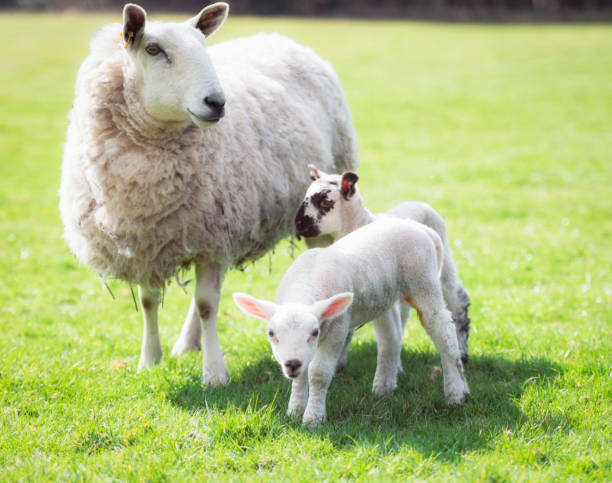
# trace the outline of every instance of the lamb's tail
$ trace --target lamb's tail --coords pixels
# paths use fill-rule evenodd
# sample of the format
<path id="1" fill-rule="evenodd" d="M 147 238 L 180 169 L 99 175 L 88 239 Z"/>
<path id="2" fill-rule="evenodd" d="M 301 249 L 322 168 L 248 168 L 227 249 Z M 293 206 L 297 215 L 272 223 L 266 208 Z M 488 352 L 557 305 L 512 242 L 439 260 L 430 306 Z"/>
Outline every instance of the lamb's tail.
<path id="1" fill-rule="evenodd" d="M 444 246 L 442 241 L 438 233 L 426 225 L 422 225 L 426 232 L 430 237 L 433 241 L 436 252 L 437 261 L 438 269 L 438 277 L 440 277 L 442 272 L 444 255 Z"/>

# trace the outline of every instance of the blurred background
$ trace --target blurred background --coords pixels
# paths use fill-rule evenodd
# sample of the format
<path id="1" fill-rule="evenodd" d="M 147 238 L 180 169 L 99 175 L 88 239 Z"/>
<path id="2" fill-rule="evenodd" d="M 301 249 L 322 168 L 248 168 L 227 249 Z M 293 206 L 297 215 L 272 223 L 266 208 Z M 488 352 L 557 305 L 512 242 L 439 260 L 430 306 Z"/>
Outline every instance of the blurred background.
<path id="1" fill-rule="evenodd" d="M 461 21 L 562 21 L 581 20 L 598 21 L 612 19 L 612 0 L 232 0 L 231 4 L 232 14 L 307 16 L 374 18 L 426 18 Z M 55 10 L 109 10 L 125 4 L 126 0 L 0 0 L 0 9 Z M 211 2 L 200 0 L 181 0 L 170 2 L 159 0 L 147 0 L 141 3 L 144 8 L 160 11 L 192 12 Z"/>

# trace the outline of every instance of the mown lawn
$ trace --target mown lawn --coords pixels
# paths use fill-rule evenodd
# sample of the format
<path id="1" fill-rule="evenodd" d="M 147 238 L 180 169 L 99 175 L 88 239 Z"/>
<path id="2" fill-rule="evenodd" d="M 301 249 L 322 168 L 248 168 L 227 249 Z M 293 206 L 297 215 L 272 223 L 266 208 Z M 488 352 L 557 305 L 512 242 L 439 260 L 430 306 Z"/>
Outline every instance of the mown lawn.
<path id="1" fill-rule="evenodd" d="M 406 199 L 427 200 L 445 216 L 461 276 L 472 297 L 473 328 L 467 374 L 472 396 L 462 409 L 445 406 L 436 352 L 415 317 L 407 324 L 402 362 L 407 371 L 393 395 L 381 398 L 370 393 L 377 352 L 371 327 L 362 329 L 350 349 L 348 370 L 334 379 L 328 400 L 328 425 L 310 432 L 284 416 L 290 389 L 268 350 L 263 326 L 243 316 L 230 300 L 236 289 L 270 299 L 293 254 L 289 244 L 280 244 L 273 255 L 226 277 L 220 314 L 220 340 L 232 377 L 227 387 L 210 389 L 200 386 L 201 354 L 165 359 L 152 371 L 136 374 L 141 332 L 141 314 L 135 312 L 129 287 L 113 281 L 114 301 L 93 273 L 78 264 L 63 242 L 57 206 L 62 147 L 77 67 L 86 55 L 90 36 L 105 22 L 121 18 L 114 15 L 0 15 L 0 331 L 0 481 L 19 480 L 217 480 L 248 481 L 372 480 L 603 481 L 612 479 L 611 445 L 612 279 L 612 28 L 608 26 L 501 26 L 382 22 L 231 18 L 212 42 L 265 30 L 285 33 L 312 47 L 334 64 L 345 87 L 361 145 L 361 192 L 372 209 L 382 211 Z M 186 314 L 189 296 L 174 284 L 168 289 L 160 317 L 163 348 L 168 355 Z"/>

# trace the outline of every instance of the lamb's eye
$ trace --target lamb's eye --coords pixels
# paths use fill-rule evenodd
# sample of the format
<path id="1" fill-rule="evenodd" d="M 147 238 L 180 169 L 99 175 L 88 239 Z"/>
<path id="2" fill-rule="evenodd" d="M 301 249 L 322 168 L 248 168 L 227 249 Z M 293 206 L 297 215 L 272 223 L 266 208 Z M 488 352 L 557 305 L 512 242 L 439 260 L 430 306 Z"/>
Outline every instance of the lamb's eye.
<path id="1" fill-rule="evenodd" d="M 273 338 L 275 335 L 274 331 L 270 329 L 269 331 L 268 329 L 268 336 L 271 338 Z"/>
<path id="2" fill-rule="evenodd" d="M 311 337 L 315 338 L 318 337 L 319 333 L 319 329 L 315 328 L 316 329 L 313 329 L 311 333 Z"/>
<path id="3" fill-rule="evenodd" d="M 159 53 L 163 52 L 163 51 L 160 46 L 156 43 L 151 43 L 146 46 L 145 50 L 149 55 L 154 56 L 158 55 Z"/>
<path id="4" fill-rule="evenodd" d="M 334 206 L 334 202 L 333 201 L 326 198 L 320 202 L 320 206 L 325 209 L 329 209 L 333 207 Z"/>

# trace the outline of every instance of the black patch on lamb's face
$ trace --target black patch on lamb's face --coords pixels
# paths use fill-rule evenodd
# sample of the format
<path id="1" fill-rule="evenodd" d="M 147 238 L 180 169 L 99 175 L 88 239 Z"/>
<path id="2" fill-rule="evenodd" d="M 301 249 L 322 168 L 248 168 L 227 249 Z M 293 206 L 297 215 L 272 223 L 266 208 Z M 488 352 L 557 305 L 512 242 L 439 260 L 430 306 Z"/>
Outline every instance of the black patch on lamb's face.
<path id="1" fill-rule="evenodd" d="M 319 235 L 319 230 L 316 224 L 316 220 L 312 217 L 305 214 L 305 211 L 308 206 L 308 200 L 304 200 L 301 205 L 296 216 L 295 221 L 296 233 L 299 239 L 300 236 L 309 237 L 315 237 Z"/>
<path id="2" fill-rule="evenodd" d="M 319 236 L 320 232 L 318 225 L 322 218 L 334 208 L 335 202 L 327 196 L 332 190 L 328 189 L 324 189 L 314 194 L 310 198 L 306 198 L 302 203 L 295 218 L 296 232 L 298 236 L 314 237 Z M 311 205 L 317 212 L 316 218 L 306 214 L 306 209 Z"/>
<path id="3" fill-rule="evenodd" d="M 310 200 L 313 206 L 317 209 L 319 220 L 326 214 L 333 209 L 336 201 L 329 199 L 328 195 L 332 190 L 326 189 L 312 195 Z"/>

